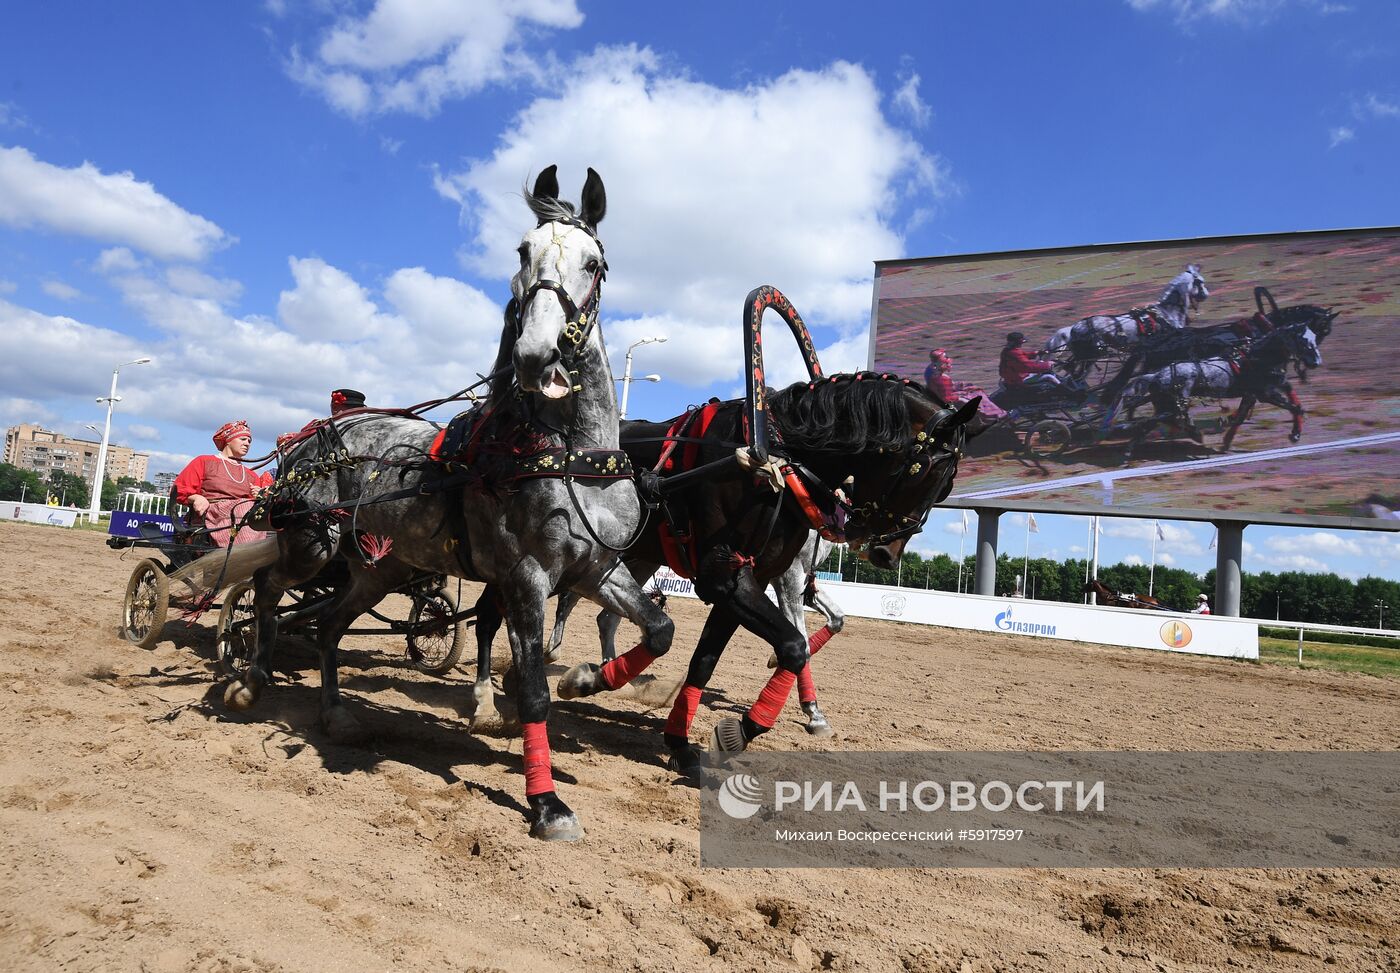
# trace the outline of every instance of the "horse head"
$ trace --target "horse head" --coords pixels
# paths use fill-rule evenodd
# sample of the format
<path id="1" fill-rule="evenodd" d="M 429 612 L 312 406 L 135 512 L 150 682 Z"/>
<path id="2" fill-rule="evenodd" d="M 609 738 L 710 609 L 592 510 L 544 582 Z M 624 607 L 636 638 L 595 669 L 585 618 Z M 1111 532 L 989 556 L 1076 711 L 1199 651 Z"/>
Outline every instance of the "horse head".
<path id="1" fill-rule="evenodd" d="M 1170 281 L 1158 303 L 1163 306 L 1175 306 L 1186 312 L 1196 310 L 1201 302 L 1208 298 L 1210 294 L 1199 265 L 1189 263 L 1183 271 Z"/>
<path id="2" fill-rule="evenodd" d="M 606 274 L 606 261 L 596 228 L 606 212 L 606 195 L 601 177 L 590 167 L 578 210 L 560 199 L 555 165 L 541 172 L 532 190 L 524 195 L 539 224 L 524 235 L 518 249 L 521 270 L 510 281 L 517 324 L 511 358 L 517 382 L 523 391 L 541 394 L 550 399 L 563 399 L 576 389 L 575 362 L 585 345 L 595 338 L 601 286 Z"/>
<path id="3" fill-rule="evenodd" d="M 1310 326 L 1303 325 L 1296 328 L 1290 332 L 1293 355 L 1302 366 L 1310 369 L 1320 367 L 1322 363 L 1322 358 L 1319 347 L 1320 340 Z"/>
<path id="4" fill-rule="evenodd" d="M 921 531 L 933 507 L 949 496 L 968 434 L 968 425 L 977 415 L 979 397 L 957 406 L 946 405 L 926 394 L 907 395 L 910 418 L 910 436 L 904 446 L 876 456 L 876 462 L 854 477 L 851 498 L 855 512 L 847 526 L 846 537 L 854 549 L 862 549 L 870 564 L 883 569 L 893 569 L 898 563 L 909 540 Z"/>

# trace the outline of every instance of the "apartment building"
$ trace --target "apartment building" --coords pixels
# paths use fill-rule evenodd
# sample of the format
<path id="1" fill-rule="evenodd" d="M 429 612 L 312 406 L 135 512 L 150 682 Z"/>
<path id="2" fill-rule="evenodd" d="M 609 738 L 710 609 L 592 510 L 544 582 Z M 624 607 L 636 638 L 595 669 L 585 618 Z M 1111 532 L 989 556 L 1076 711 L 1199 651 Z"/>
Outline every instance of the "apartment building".
<path id="1" fill-rule="evenodd" d="M 61 433 L 31 424 L 20 424 L 6 429 L 3 462 L 33 471 L 46 478 L 56 469 L 80 477 L 92 487 L 100 446 L 99 442 L 69 437 Z M 150 456 L 121 445 L 109 444 L 105 480 L 114 481 L 121 477 L 132 477 L 139 481 L 146 481 Z"/>

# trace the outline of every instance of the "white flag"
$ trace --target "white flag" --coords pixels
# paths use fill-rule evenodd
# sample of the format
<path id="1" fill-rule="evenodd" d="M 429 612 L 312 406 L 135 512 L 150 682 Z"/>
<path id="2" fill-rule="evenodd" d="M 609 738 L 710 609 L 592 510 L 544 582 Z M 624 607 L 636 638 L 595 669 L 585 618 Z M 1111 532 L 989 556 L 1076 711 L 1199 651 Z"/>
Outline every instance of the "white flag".
<path id="1" fill-rule="evenodd" d="M 1028 514 L 1028 529 L 1030 533 L 1038 533 L 1038 526 L 1033 514 Z"/>
<path id="2" fill-rule="evenodd" d="M 962 509 L 962 533 L 964 536 L 968 532 L 969 522 L 969 515 L 967 509 Z"/>
<path id="3" fill-rule="evenodd" d="M 1153 522 L 1156 530 L 1156 536 L 1158 540 L 1166 541 L 1166 539 L 1159 522 Z"/>
<path id="4" fill-rule="evenodd" d="M 1211 540 L 1208 546 L 1208 549 L 1214 549 L 1217 547 L 1218 531 L 1218 527 L 1213 533 Z"/>
<path id="5" fill-rule="evenodd" d="M 1095 517 L 1093 522 L 1096 535 L 1097 534 L 1103 534 L 1103 527 L 1101 518 Z"/>

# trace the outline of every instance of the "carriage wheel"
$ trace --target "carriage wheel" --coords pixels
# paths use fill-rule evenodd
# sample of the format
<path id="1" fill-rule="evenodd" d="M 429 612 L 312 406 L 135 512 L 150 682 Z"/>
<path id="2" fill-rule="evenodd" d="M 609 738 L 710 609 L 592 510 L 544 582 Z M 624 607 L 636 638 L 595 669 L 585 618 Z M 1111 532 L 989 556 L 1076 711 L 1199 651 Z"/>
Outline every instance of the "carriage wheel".
<path id="1" fill-rule="evenodd" d="M 159 640 L 163 630 L 169 605 L 169 581 L 161 564 L 154 559 L 146 558 L 136 565 L 129 580 L 124 600 L 122 632 L 127 640 L 146 649 L 153 649 Z"/>
<path id="2" fill-rule="evenodd" d="M 465 626 L 462 621 L 453 619 L 457 612 L 457 600 L 446 590 L 440 589 L 427 594 L 415 594 L 408 620 L 408 656 L 411 663 L 417 670 L 434 675 L 446 675 L 459 663 L 463 652 L 465 640 Z"/>
<path id="3" fill-rule="evenodd" d="M 254 589 L 251 582 L 242 582 L 228 589 L 218 618 L 216 640 L 218 662 L 224 673 L 231 678 L 241 678 L 251 665 L 256 655 L 258 627 L 254 603 Z"/>
<path id="4" fill-rule="evenodd" d="M 1072 432 L 1068 424 L 1059 420 L 1043 420 L 1035 424 L 1026 434 L 1024 442 L 1026 451 L 1032 455 L 1042 458 L 1047 458 L 1061 455 L 1071 444 Z"/>

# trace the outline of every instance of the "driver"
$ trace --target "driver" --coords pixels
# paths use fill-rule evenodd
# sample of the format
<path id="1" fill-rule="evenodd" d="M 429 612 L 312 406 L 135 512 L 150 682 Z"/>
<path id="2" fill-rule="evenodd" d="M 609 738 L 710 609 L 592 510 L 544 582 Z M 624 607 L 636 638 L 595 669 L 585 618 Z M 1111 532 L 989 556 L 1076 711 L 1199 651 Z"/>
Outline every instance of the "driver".
<path id="1" fill-rule="evenodd" d="M 272 483 L 272 477 L 243 465 L 242 461 L 249 451 L 252 439 L 251 431 L 246 420 L 235 420 L 224 424 L 213 435 L 213 442 L 218 452 L 195 457 L 176 478 L 172 492 L 177 502 L 190 508 L 193 521 L 209 529 L 212 542 L 221 547 L 259 540 L 267 535 L 263 532 L 239 526 L 258 491 Z"/>
<path id="2" fill-rule="evenodd" d="M 1025 335 L 1017 330 L 1008 334 L 1005 346 L 1000 354 L 999 373 L 1001 380 L 1008 390 L 1021 390 L 1031 394 L 1057 389 L 1062 385 L 1060 378 L 1054 374 L 1054 364 L 1041 358 L 1042 353 L 1031 354 L 1024 349 Z"/>

